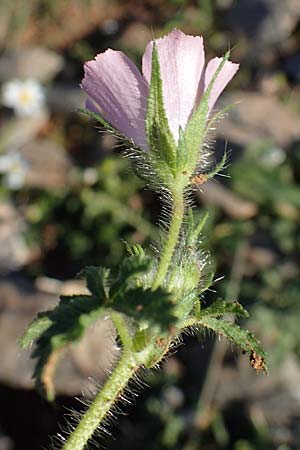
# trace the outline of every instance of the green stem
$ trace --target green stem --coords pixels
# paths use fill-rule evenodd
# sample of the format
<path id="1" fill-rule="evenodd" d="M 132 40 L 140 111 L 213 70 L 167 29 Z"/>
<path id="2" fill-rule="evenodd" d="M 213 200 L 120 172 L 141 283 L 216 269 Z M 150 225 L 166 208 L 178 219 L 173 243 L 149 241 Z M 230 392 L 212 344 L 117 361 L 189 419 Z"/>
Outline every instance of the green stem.
<path id="1" fill-rule="evenodd" d="M 140 366 L 129 352 L 124 351 L 122 356 L 118 364 L 111 375 L 95 398 L 93 402 L 82 418 L 77 426 L 71 434 L 61 450 L 83 450 L 97 428 L 124 390 L 129 381 L 138 370 Z"/>
<path id="2" fill-rule="evenodd" d="M 185 209 L 184 198 L 184 192 L 182 188 L 178 188 L 172 192 L 173 205 L 172 214 L 172 218 L 171 220 L 167 238 L 163 249 L 162 254 L 152 288 L 154 290 L 163 284 L 166 275 L 177 243 L 178 243 L 179 234 L 181 229 Z"/>
<path id="3" fill-rule="evenodd" d="M 128 327 L 125 322 L 124 315 L 115 311 L 111 311 L 110 316 L 121 340 L 123 348 L 125 348 L 127 352 L 128 351 L 132 351 L 133 342 Z"/>

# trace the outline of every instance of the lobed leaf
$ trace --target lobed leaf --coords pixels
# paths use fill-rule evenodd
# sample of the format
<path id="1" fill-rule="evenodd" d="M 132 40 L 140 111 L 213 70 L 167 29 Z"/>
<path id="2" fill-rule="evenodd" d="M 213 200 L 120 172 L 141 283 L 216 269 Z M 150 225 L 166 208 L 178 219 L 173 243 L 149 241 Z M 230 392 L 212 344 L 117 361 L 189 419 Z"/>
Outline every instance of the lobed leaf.
<path id="1" fill-rule="evenodd" d="M 84 270 L 80 272 L 79 276 L 85 277 L 86 281 L 87 287 L 92 294 L 97 297 L 101 299 L 107 299 L 109 295 L 109 291 L 108 278 L 110 270 L 102 267 L 88 266 Z"/>
<path id="2" fill-rule="evenodd" d="M 117 277 L 113 284 L 111 285 L 110 292 L 111 298 L 114 299 L 118 296 L 125 292 L 126 290 L 136 286 L 139 282 L 140 275 L 146 274 L 150 271 L 152 264 L 151 258 L 141 253 L 137 252 L 137 254 L 132 255 L 124 259 L 121 264 Z"/>
<path id="3" fill-rule="evenodd" d="M 114 303 L 114 308 L 119 311 L 124 313 L 134 318 L 138 321 L 143 321 L 148 323 L 149 327 L 159 327 L 161 331 L 165 331 L 170 325 L 175 323 L 177 320 L 174 313 L 174 308 L 175 306 L 172 301 L 172 295 L 160 287 L 154 291 L 150 289 L 144 289 L 141 287 L 136 287 L 138 288 L 128 290 L 124 295 L 124 296 Z"/>
<path id="4" fill-rule="evenodd" d="M 230 340 L 237 346 L 249 354 L 250 362 L 255 369 L 259 371 L 264 371 L 267 375 L 268 371 L 267 363 L 265 359 L 266 355 L 264 351 L 261 346 L 260 342 L 256 339 L 254 335 L 247 330 L 241 329 L 237 324 L 226 321 L 212 317 L 206 317 L 202 315 L 200 319 L 197 324 L 212 330 L 218 334 L 223 336 Z"/>
<path id="5" fill-rule="evenodd" d="M 34 375 L 37 387 L 45 394 L 48 400 L 53 400 L 54 396 L 54 390 L 52 378 L 56 366 L 58 362 L 61 351 L 69 344 L 77 341 L 81 338 L 88 327 L 98 318 L 105 313 L 99 297 L 84 295 L 67 297 L 63 296 L 57 306 L 52 310 L 41 313 L 35 321 L 31 325 L 21 340 L 21 344 L 24 348 L 35 339 L 36 345 L 31 357 L 37 359 Z"/>
<path id="6" fill-rule="evenodd" d="M 206 308 L 202 310 L 201 314 L 201 318 L 211 318 L 215 317 L 217 318 L 222 316 L 226 314 L 233 314 L 237 316 L 245 317 L 249 317 L 248 313 L 239 302 L 231 302 L 225 301 L 221 299 L 217 299 L 213 304 Z"/>
<path id="7" fill-rule="evenodd" d="M 32 343 L 38 339 L 52 324 L 52 322 L 48 316 L 48 313 L 43 312 L 38 314 L 37 318 L 29 325 L 24 335 L 20 338 L 19 343 L 21 347 L 21 348 L 26 349 L 30 347 Z"/>

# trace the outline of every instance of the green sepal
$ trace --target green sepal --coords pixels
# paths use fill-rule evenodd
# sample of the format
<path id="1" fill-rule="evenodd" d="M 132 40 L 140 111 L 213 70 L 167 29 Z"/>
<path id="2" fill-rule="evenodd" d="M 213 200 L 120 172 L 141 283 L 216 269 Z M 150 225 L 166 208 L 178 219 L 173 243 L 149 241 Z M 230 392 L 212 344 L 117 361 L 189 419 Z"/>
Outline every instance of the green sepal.
<path id="1" fill-rule="evenodd" d="M 115 128 L 99 114 L 83 108 L 79 108 L 77 111 L 85 115 L 98 122 L 105 128 L 109 131 L 117 138 L 124 142 L 129 148 L 138 148 L 134 142 Z"/>
<path id="2" fill-rule="evenodd" d="M 230 53 L 228 51 L 224 56 L 209 85 L 208 86 L 201 99 L 198 107 L 190 119 L 188 123 L 182 138 L 179 143 L 180 145 L 184 146 L 184 149 L 178 149 L 178 152 L 186 151 L 187 155 L 186 164 L 183 169 L 190 177 L 195 172 L 199 159 L 199 153 L 201 161 L 201 149 L 204 141 L 208 126 L 209 100 L 214 84 L 229 57 Z"/>
<path id="3" fill-rule="evenodd" d="M 155 166 L 155 169 L 164 181 L 168 184 L 168 180 L 164 179 L 166 175 L 176 175 L 176 150 L 177 146 L 173 136 L 170 130 L 169 125 L 164 106 L 163 95 L 163 89 L 160 71 L 160 67 L 158 54 L 156 46 L 154 41 L 152 55 L 152 62 L 151 79 L 149 91 L 148 100 L 146 119 L 146 133 L 151 155 Z"/>
<path id="4" fill-rule="evenodd" d="M 117 130 L 99 114 L 96 113 L 84 108 L 80 108 L 76 111 L 85 115 L 98 122 L 104 127 L 115 134 L 123 139 L 128 140 L 128 139 Z"/>
<path id="5" fill-rule="evenodd" d="M 179 126 L 179 136 L 177 149 L 176 153 L 177 171 L 184 175 L 186 170 L 188 155 L 188 149 L 185 135 L 184 131 L 181 126 L 180 128 Z M 190 175 L 187 172 L 186 176 L 188 182 Z"/>

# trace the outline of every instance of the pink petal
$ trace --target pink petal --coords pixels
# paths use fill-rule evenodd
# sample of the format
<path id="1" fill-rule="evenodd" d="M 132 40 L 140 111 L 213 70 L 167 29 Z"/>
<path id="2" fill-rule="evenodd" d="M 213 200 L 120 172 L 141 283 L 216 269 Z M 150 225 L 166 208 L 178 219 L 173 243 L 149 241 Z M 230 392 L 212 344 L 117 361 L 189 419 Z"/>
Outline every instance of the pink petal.
<path id="1" fill-rule="evenodd" d="M 89 97 L 85 106 L 94 112 L 98 112 L 115 128 L 123 134 L 134 141 L 137 145 L 146 150 L 148 148 L 145 131 L 145 120 L 147 104 L 148 88 L 147 84 L 135 65 L 121 52 L 109 49 L 103 53 L 96 56 L 95 60 L 88 61 L 84 66 L 85 75 L 82 81 L 82 87 Z"/>
<path id="2" fill-rule="evenodd" d="M 218 98 L 226 86 L 231 80 L 238 70 L 239 68 L 239 64 L 233 63 L 229 61 L 226 61 L 222 69 L 216 79 L 212 88 L 211 94 L 209 100 L 209 112 L 211 112 Z M 204 82 L 205 86 L 205 90 L 206 90 L 212 78 L 222 61 L 222 58 L 216 57 L 209 61 L 205 73 L 205 80 Z"/>
<path id="3" fill-rule="evenodd" d="M 163 91 L 164 105 L 170 128 L 176 140 L 178 140 L 179 132 L 179 127 L 185 128 L 197 101 L 197 93 L 203 70 L 205 58 L 202 37 L 197 37 L 186 35 L 182 32 L 176 29 L 164 37 L 155 41 L 157 46 L 163 87 Z M 150 84 L 151 72 L 151 64 L 153 41 L 147 45 L 143 58 L 143 75 Z"/>

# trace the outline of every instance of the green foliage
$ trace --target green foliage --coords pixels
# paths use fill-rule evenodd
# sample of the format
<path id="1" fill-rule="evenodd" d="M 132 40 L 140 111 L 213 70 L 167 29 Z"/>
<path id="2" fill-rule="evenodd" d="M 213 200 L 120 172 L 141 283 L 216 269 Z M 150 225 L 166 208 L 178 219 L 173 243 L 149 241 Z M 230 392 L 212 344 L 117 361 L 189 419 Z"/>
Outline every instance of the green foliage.
<path id="1" fill-rule="evenodd" d="M 171 295 L 160 287 L 154 291 L 140 287 L 135 289 L 130 289 L 125 292 L 123 298 L 116 302 L 116 308 L 122 312 L 135 318 L 139 323 L 147 323 L 150 329 L 152 327 L 156 327 L 162 333 L 168 330 L 169 326 L 175 323 L 174 306 Z"/>
<path id="2" fill-rule="evenodd" d="M 101 300 L 95 296 L 83 295 L 78 295 L 74 296 L 62 296 L 58 305 L 52 310 L 39 314 L 37 318 L 30 326 L 20 342 L 23 348 L 27 347 L 35 340 L 36 346 L 31 356 L 37 359 L 34 375 L 37 387 L 43 392 L 50 401 L 54 399 L 54 390 L 52 380 L 52 374 L 59 359 L 54 356 L 69 344 L 78 341 L 82 336 L 91 323 L 104 314 Z"/>
<path id="3" fill-rule="evenodd" d="M 230 302 L 219 299 L 206 308 L 198 311 L 197 310 L 195 315 L 191 312 L 190 317 L 183 320 L 182 324 L 183 328 L 190 328 L 201 331 L 205 328 L 209 329 L 221 336 L 225 337 L 234 343 L 240 349 L 249 354 L 250 362 L 257 370 L 262 370 L 266 373 L 269 373 L 265 359 L 266 355 L 259 342 L 252 333 L 247 330 L 241 329 L 237 324 L 230 320 L 229 315 L 233 318 L 238 317 L 246 318 L 249 316 L 247 311 L 237 302 Z"/>
<path id="4" fill-rule="evenodd" d="M 123 294 L 126 290 L 131 288 L 135 286 L 147 285 L 147 280 L 145 279 L 143 284 L 141 276 L 150 272 L 153 261 L 146 255 L 139 254 L 137 255 L 132 255 L 124 259 L 121 264 L 116 278 L 110 290 L 110 294 L 112 298 L 116 298 L 118 294 Z"/>
<path id="5" fill-rule="evenodd" d="M 34 320 L 28 328 L 26 332 L 23 336 L 20 341 L 20 346 L 24 349 L 29 348 L 31 344 L 39 338 L 52 324 L 52 322 L 47 313 L 48 312 L 44 313 L 39 313 L 38 317 Z"/>
<path id="6" fill-rule="evenodd" d="M 71 343 L 75 343 L 81 338 L 88 327 L 99 318 L 105 315 L 112 318 L 124 348 L 138 353 L 156 341 L 167 338 L 166 342 L 160 349 L 160 343 L 149 361 L 150 367 L 167 351 L 169 339 L 180 333 L 181 328 L 192 326 L 208 328 L 230 339 L 238 346 L 249 353 L 253 359 L 261 358 L 262 369 L 266 370 L 263 353 L 260 346 L 253 336 L 232 323 L 225 321 L 222 317 L 229 314 L 246 317 L 247 313 L 238 302 L 230 303 L 219 300 L 201 311 L 198 295 L 210 285 L 212 277 L 205 287 L 199 281 L 203 275 L 203 265 L 199 264 L 199 237 L 208 216 L 201 217 L 196 223 L 191 210 L 188 215 L 182 248 L 178 248 L 174 257 L 176 270 L 171 270 L 169 277 L 168 290 L 160 288 L 153 290 L 152 285 L 157 262 L 148 256 L 140 245 L 127 246 L 129 256 L 123 260 L 117 272 L 113 274 L 108 269 L 91 266 L 82 271 L 80 275 L 85 277 L 91 295 L 81 295 L 70 297 L 62 297 L 58 305 L 52 311 L 42 312 L 31 325 L 21 341 L 23 347 L 27 346 L 33 341 L 37 342 L 32 356 L 38 360 L 34 374 L 37 386 L 45 392 L 48 399 L 54 399 L 54 389 L 52 379 L 55 368 L 62 350 Z M 189 253 L 185 248 L 187 244 L 189 248 Z"/>
<path id="7" fill-rule="evenodd" d="M 213 331 L 218 334 L 225 337 L 231 341 L 239 348 L 248 353 L 250 358 L 250 362 L 256 370 L 262 370 L 266 373 L 268 373 L 268 369 L 265 360 L 265 353 L 260 344 L 253 334 L 246 330 L 240 328 L 237 324 L 227 321 L 219 319 L 212 317 L 203 317 L 199 320 L 198 324 Z"/>
<path id="8" fill-rule="evenodd" d="M 108 297 L 109 290 L 108 279 L 109 274 L 110 270 L 105 268 L 92 266 L 89 266 L 80 273 L 79 276 L 85 277 L 86 281 L 87 287 L 91 293 L 100 299 L 103 299 Z"/>
<path id="9" fill-rule="evenodd" d="M 266 141 L 249 146 L 244 153 L 242 158 L 233 165 L 231 171 L 233 179 L 233 185 L 236 191 L 263 206 L 268 207 L 268 211 L 276 210 L 280 212 L 279 205 L 288 204 L 297 209 L 300 205 L 300 189 L 298 185 L 293 179 L 293 165 L 287 159 L 283 150 L 274 146 Z M 243 172 L 243 177 L 238 175 Z"/>
<path id="10" fill-rule="evenodd" d="M 202 310 L 201 317 L 202 318 L 208 317 L 211 318 L 217 318 L 222 316 L 226 314 L 233 314 L 236 316 L 245 317 L 249 317 L 249 316 L 248 312 L 244 309 L 242 305 L 237 302 L 231 302 L 225 301 L 221 299 L 217 299 L 213 304 L 206 308 Z"/>
<path id="11" fill-rule="evenodd" d="M 133 254 L 124 260 L 114 281 L 109 280 L 109 270 L 104 268 L 88 267 L 80 274 L 86 278 L 87 286 L 92 295 L 62 296 L 60 301 L 54 309 L 46 312 L 40 313 L 37 318 L 30 326 L 20 342 L 22 347 L 27 348 L 34 340 L 36 344 L 32 357 L 37 359 L 34 375 L 37 387 L 46 394 L 47 400 L 54 400 L 54 390 L 52 378 L 61 351 L 68 345 L 77 342 L 83 335 L 89 326 L 102 316 L 111 316 L 114 321 L 115 313 L 124 316 L 129 341 L 122 341 L 123 346 L 133 348 L 135 336 L 140 335 L 139 326 L 150 329 L 154 328 L 159 333 L 165 333 L 170 325 L 177 321 L 173 312 L 174 307 L 170 294 L 160 288 L 154 291 L 141 284 L 141 276 L 146 276 L 151 267 L 151 259 L 142 253 L 138 246 L 133 248 Z M 145 345 L 149 343 L 146 338 Z"/>

